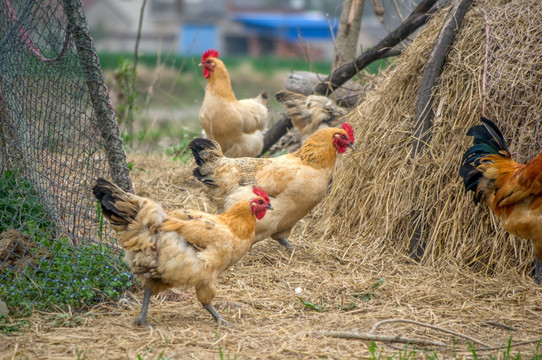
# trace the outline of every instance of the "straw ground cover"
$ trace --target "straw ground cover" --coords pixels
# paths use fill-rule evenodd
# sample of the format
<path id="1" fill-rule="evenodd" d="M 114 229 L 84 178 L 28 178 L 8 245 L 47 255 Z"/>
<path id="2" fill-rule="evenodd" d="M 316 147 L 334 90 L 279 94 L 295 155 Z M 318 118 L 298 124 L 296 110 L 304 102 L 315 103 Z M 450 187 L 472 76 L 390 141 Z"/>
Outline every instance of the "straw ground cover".
<path id="1" fill-rule="evenodd" d="M 139 312 L 142 293 L 136 286 L 123 300 L 103 304 L 87 312 L 36 313 L 11 327 L 4 326 L 0 344 L 1 359 L 28 359 L 121 358 L 218 359 L 222 350 L 224 358 L 253 359 L 263 358 L 314 359 L 348 359 L 393 356 L 400 359 L 398 350 L 376 341 L 377 348 L 371 351 L 371 342 L 323 336 L 322 332 L 368 332 L 376 322 L 388 319 L 410 319 L 465 335 L 471 339 L 415 324 L 405 323 L 381 324 L 372 335 L 394 335 L 443 342 L 446 346 L 414 345 L 422 353 L 414 354 L 400 350 L 405 359 L 437 353 L 440 359 L 445 356 L 470 357 L 469 341 L 481 357 L 489 355 L 502 357 L 506 349 L 485 351 L 483 343 L 489 347 L 506 346 L 511 337 L 513 345 L 523 341 L 536 341 L 512 348 L 512 355 L 519 351 L 524 359 L 536 353 L 537 339 L 542 338 L 540 288 L 513 269 L 494 277 L 460 268 L 451 262 L 438 267 L 417 264 L 392 248 L 383 248 L 380 255 L 357 246 L 361 240 L 340 235 L 326 236 L 314 229 L 330 202 L 329 198 L 296 227 L 292 240 L 295 250 L 290 252 L 271 240 L 256 244 L 244 259 L 221 277 L 215 304 L 224 317 L 234 325 L 233 329 L 219 327 L 197 301 L 193 291 L 174 290 L 152 299 L 148 319 L 151 328 L 138 328 L 131 323 Z M 190 175 L 192 166 L 162 157 L 133 156 L 128 159 L 133 165 L 132 175 L 137 193 L 160 200 L 166 208 L 188 207 L 212 210 L 199 186 Z M 351 162 L 352 154 L 348 153 L 340 160 L 346 164 Z M 405 344 L 395 344 L 403 350 Z"/>
<path id="2" fill-rule="evenodd" d="M 295 249 L 291 252 L 270 241 L 256 244 L 246 257 L 220 278 L 215 306 L 235 328 L 219 328 L 190 292 L 175 290 L 152 299 L 148 318 L 151 328 L 138 328 L 131 324 L 139 312 L 142 293 L 136 286 L 123 300 L 101 305 L 87 312 L 36 313 L 22 321 L 2 325 L 0 352 L 5 359 L 139 358 L 200 359 L 218 358 L 283 359 L 425 358 L 504 358 L 540 358 L 542 331 L 542 288 L 535 285 L 531 277 L 533 260 L 531 243 L 511 237 L 501 229 L 497 220 L 482 206 L 475 207 L 470 197 L 465 195 L 458 173 L 461 155 L 471 142 L 465 135 L 467 128 L 477 123 L 482 112 L 497 122 L 510 142 L 510 149 L 520 162 L 535 156 L 542 149 L 541 133 L 536 122 L 541 118 L 542 54 L 541 4 L 536 1 L 478 1 L 467 15 L 449 56 L 440 84 L 435 91 L 436 116 L 430 141 L 423 155 L 414 161 L 410 158 L 416 97 L 424 64 L 445 13 L 440 14 L 421 33 L 360 106 L 347 116 L 356 129 L 358 150 L 341 155 L 328 197 L 297 225 L 290 240 Z M 162 157 L 131 155 L 132 175 L 137 193 L 161 201 L 166 208 L 189 207 L 213 211 L 199 185 L 190 175 L 192 165 Z M 413 213 L 424 213 L 425 254 L 419 263 L 407 257 Z M 377 341 L 379 337 L 391 335 L 443 343 L 442 345 L 414 344 L 417 354 L 405 349 L 403 344 Z M 335 337 L 337 332 L 364 333 L 373 341 Z M 371 327 L 388 318 L 396 322 L 382 323 L 371 333 Z M 399 322 L 400 318 L 416 322 Z"/>

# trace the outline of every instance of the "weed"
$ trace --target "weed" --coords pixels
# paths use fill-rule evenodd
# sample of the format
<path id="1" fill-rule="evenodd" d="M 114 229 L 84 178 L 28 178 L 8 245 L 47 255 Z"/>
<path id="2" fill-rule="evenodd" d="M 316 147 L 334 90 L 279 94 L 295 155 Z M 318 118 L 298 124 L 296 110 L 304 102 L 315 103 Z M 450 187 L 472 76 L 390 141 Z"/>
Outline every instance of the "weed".
<path id="1" fill-rule="evenodd" d="M 2 259 L 0 274 L 2 281 L 0 285 L 0 298 L 4 299 L 12 315 L 25 316 L 34 308 L 51 309 L 95 303 L 105 296 L 113 298 L 118 297 L 123 290 L 132 285 L 131 274 L 127 271 L 127 267 L 119 261 L 118 251 L 112 247 L 90 241 L 82 244 L 76 244 L 66 236 L 57 235 L 58 230 L 52 221 L 49 212 L 40 203 L 36 192 L 31 184 L 15 172 L 6 171 L 0 179 L 0 211 L 0 230 L 13 236 L 7 243 L 14 248 L 8 254 L 8 258 Z M 98 206 L 99 238 L 103 239 L 103 216 Z"/>
<path id="2" fill-rule="evenodd" d="M 21 329 L 26 326 L 27 322 L 23 320 L 15 320 L 11 318 L 7 315 L 0 315 L 0 333 L 7 334 L 15 333 L 23 330 Z"/>
<path id="3" fill-rule="evenodd" d="M 167 155 L 172 157 L 174 161 L 181 160 L 184 164 L 188 164 L 191 158 L 192 160 L 192 155 L 191 150 L 187 147 L 192 139 L 193 138 L 186 133 L 185 132 L 185 136 L 180 139 L 179 144 L 168 148 L 166 151 Z"/>
<path id="4" fill-rule="evenodd" d="M 323 312 L 328 310 L 323 306 L 313 303 L 303 300 L 301 297 L 297 296 L 297 297 L 306 308 L 312 310 L 319 312 Z"/>
<path id="5" fill-rule="evenodd" d="M 116 108 L 118 116 L 117 122 L 118 120 L 119 125 L 124 126 L 126 133 L 124 140 L 129 143 L 133 137 L 133 126 L 135 119 L 136 113 L 140 108 L 135 104 L 140 92 L 135 87 L 136 74 L 136 70 L 132 61 L 123 56 L 118 61 L 118 65 L 115 70 L 114 75 L 120 90 L 119 95 L 120 101 Z"/>

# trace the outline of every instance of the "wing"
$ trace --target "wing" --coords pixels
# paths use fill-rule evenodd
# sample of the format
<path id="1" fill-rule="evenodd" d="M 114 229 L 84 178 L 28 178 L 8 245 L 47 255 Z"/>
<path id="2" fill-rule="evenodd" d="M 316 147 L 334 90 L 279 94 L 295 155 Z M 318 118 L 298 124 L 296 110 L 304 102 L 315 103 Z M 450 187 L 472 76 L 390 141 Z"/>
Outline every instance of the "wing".
<path id="1" fill-rule="evenodd" d="M 189 217 L 182 215 L 179 217 L 172 215 L 165 220 L 160 227 L 159 230 L 163 232 L 175 232 L 181 236 L 184 240 L 200 251 L 205 249 L 211 245 L 222 244 L 222 247 L 231 247 L 231 242 L 233 235 L 227 224 L 224 224 L 217 216 L 201 212 L 192 211 Z"/>
<path id="2" fill-rule="evenodd" d="M 504 164 L 495 163 L 498 173 L 496 180 L 496 184 L 498 189 L 495 195 L 494 202 L 497 206 L 504 206 L 514 204 L 531 195 L 538 195 L 542 193 L 542 156 L 540 155 L 524 165 L 518 164 L 512 160 L 509 160 Z"/>
<path id="3" fill-rule="evenodd" d="M 239 100 L 238 106 L 238 110 L 243 121 L 243 125 L 242 129 L 244 133 L 252 133 L 258 130 L 263 131 L 266 127 L 268 115 L 268 110 L 266 106 L 262 104 L 258 97 L 254 99 L 247 99 Z"/>

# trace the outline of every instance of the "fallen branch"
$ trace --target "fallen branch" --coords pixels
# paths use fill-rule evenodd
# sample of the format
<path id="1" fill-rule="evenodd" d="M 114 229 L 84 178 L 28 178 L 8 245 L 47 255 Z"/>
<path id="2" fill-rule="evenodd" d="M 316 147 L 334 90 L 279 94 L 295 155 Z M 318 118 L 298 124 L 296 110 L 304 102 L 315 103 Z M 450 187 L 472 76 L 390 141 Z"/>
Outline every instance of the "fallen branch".
<path id="1" fill-rule="evenodd" d="M 329 78 L 329 74 L 324 74 L 305 71 L 294 71 L 289 74 L 285 81 L 285 88 L 288 90 L 305 95 L 310 95 L 314 93 L 314 89 L 317 84 L 319 84 Z M 400 55 L 405 48 L 401 46 L 397 46 L 382 54 L 373 60 L 374 61 L 386 58 L 393 57 Z M 360 84 L 352 84 L 348 82 L 343 83 L 340 88 L 344 90 L 345 86 L 348 92 L 350 87 L 355 86 Z M 359 97 L 361 86 L 357 86 L 358 90 L 355 96 Z M 338 98 L 341 96 L 336 94 L 334 95 Z"/>
<path id="2" fill-rule="evenodd" d="M 415 338 L 410 338 L 399 336 L 381 335 L 377 335 L 368 333 L 364 333 L 336 332 L 326 331 L 328 332 L 316 332 L 312 334 L 319 336 L 325 336 L 348 339 L 355 339 L 360 340 L 375 341 L 397 343 L 413 344 L 420 345 L 446 347 L 446 344 L 441 342 L 427 339 Z"/>
<path id="3" fill-rule="evenodd" d="M 286 134 L 289 129 L 293 127 L 291 120 L 284 114 L 281 119 L 275 123 L 272 127 L 268 129 L 264 135 L 264 143 L 263 148 L 259 156 L 261 156 L 271 148 L 282 136 Z"/>
<path id="4" fill-rule="evenodd" d="M 386 319 L 388 320 L 383 320 L 376 323 L 371 328 L 368 333 L 371 334 L 375 332 L 378 327 L 384 324 L 389 323 L 395 323 L 399 322 L 403 323 L 407 323 L 421 326 L 447 333 L 455 336 L 460 337 L 488 348 L 492 347 L 491 346 L 469 336 L 450 330 L 442 328 L 432 325 L 412 320 L 404 319 Z"/>
<path id="5" fill-rule="evenodd" d="M 364 52 L 352 62 L 346 63 L 337 68 L 334 72 L 315 87 L 314 93 L 327 96 L 332 92 L 343 84 L 368 65 L 385 54 L 398 44 L 404 40 L 420 27 L 428 21 L 430 15 L 434 13 L 437 8 L 433 7 L 438 0 L 422 0 L 419 5 L 415 8 L 405 21 L 372 48 Z"/>

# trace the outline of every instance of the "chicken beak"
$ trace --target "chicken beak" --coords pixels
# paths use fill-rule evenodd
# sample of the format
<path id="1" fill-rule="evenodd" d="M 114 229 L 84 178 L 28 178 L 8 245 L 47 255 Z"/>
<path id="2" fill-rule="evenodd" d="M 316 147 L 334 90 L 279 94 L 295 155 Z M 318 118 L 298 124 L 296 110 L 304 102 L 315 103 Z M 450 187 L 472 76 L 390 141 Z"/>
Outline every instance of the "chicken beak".
<path id="1" fill-rule="evenodd" d="M 356 149 L 356 148 L 354 144 L 355 143 L 350 143 L 348 146 L 354 150 Z"/>
<path id="2" fill-rule="evenodd" d="M 268 203 L 267 208 L 267 209 L 272 210 L 274 210 L 274 207 L 270 204 L 272 203 Z"/>

